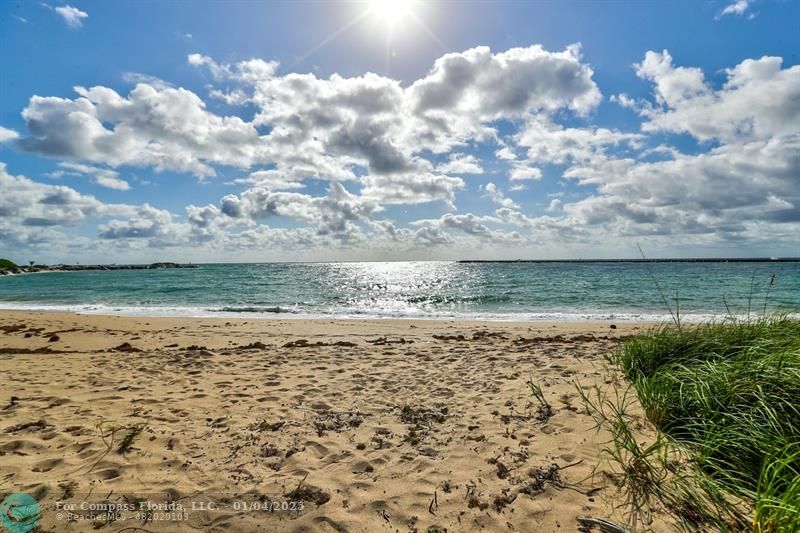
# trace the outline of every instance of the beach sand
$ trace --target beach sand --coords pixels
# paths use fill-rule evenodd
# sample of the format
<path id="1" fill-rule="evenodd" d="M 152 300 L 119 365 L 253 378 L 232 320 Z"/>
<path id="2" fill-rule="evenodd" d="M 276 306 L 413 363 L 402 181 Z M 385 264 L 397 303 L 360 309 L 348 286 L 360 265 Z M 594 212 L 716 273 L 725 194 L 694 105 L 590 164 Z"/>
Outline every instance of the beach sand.
<path id="1" fill-rule="evenodd" d="M 42 531 L 142 530 L 155 531 L 437 531 L 543 531 L 577 531 L 576 516 L 621 520 L 618 497 L 606 476 L 592 475 L 603 442 L 576 391 L 575 382 L 587 386 L 609 383 L 603 357 L 624 337 L 648 327 L 640 324 L 572 323 L 567 324 L 385 320 L 329 320 L 134 318 L 51 313 L 1 312 L 0 319 L 0 495 L 26 491 L 42 503 Z M 115 523 L 80 506 L 104 501 L 136 509 L 143 502 L 172 502 L 154 513 L 122 512 Z M 540 385 L 553 413 L 541 412 L 525 382 L 530 378 Z"/>

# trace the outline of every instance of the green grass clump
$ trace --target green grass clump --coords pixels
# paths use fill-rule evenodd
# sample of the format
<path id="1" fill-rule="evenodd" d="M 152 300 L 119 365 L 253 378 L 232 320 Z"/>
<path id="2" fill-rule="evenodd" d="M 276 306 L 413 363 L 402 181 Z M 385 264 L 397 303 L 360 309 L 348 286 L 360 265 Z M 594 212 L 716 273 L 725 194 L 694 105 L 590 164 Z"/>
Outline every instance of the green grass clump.
<path id="1" fill-rule="evenodd" d="M 17 269 L 20 267 L 13 262 L 7 259 L 0 258 L 0 269 Z"/>
<path id="2" fill-rule="evenodd" d="M 615 354 L 614 359 L 633 386 L 647 417 L 662 432 L 690 451 L 694 463 L 711 481 L 738 499 L 752 503 L 754 511 L 753 531 L 800 531 L 800 322 L 780 316 L 743 321 L 732 320 L 687 327 L 676 325 L 661 326 L 647 335 L 628 340 Z"/>

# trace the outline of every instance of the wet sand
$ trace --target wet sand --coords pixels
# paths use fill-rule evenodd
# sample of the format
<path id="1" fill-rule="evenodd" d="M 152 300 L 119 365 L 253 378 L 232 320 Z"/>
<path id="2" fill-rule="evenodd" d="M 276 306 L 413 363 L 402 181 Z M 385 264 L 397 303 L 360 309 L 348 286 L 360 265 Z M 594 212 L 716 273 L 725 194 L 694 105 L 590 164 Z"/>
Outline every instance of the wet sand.
<path id="1" fill-rule="evenodd" d="M 0 312 L 0 495 L 28 492 L 42 504 L 42 531 L 145 531 L 576 531 L 579 515 L 622 521 L 619 498 L 605 476 L 592 475 L 604 438 L 582 405 L 574 383 L 588 386 L 610 382 L 603 358 L 622 338 L 648 327 L 638 324 L 580 323 L 532 323 L 383 320 L 283 320 L 143 318 L 76 315 L 65 313 Z M 96 501 L 139 507 L 161 501 L 163 509 L 105 515 L 79 507 Z M 551 412 L 536 403 L 526 382 L 530 379 L 540 385 Z"/>

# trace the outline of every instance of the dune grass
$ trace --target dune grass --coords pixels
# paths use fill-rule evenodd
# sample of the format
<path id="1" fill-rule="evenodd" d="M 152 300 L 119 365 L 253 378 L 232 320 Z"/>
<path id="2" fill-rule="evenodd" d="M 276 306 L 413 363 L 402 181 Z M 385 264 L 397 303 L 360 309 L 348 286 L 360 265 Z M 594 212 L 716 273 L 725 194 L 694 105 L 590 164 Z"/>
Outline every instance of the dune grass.
<path id="1" fill-rule="evenodd" d="M 641 447 L 631 433 L 623 402 L 583 394 L 599 421 L 611 428 L 612 444 L 606 451 L 622 468 L 624 485 L 638 494 L 632 504 L 641 511 L 655 499 L 689 529 L 697 527 L 739 531 L 744 528 L 759 532 L 800 531 L 800 322 L 781 315 L 741 321 L 732 319 L 686 327 L 678 323 L 663 326 L 627 341 L 611 356 L 635 391 L 646 417 L 658 430 L 656 441 L 649 447 Z"/>

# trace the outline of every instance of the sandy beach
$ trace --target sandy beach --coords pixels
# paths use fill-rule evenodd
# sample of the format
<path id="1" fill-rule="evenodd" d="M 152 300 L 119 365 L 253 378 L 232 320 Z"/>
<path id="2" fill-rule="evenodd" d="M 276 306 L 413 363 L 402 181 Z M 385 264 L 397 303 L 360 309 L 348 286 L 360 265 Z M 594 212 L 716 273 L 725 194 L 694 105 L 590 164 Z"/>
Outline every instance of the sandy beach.
<path id="1" fill-rule="evenodd" d="M 647 328 L 643 324 L 463 322 L 387 320 L 286 320 L 133 318 L 59 313 L 0 312 L 0 466 L 0 494 L 26 492 L 42 504 L 42 531 L 136 531 L 577 531 L 577 516 L 621 520 L 618 499 L 608 479 L 592 474 L 605 435 L 593 432 L 593 421 L 583 408 L 574 383 L 589 386 L 608 382 L 603 357 L 623 337 Z M 542 412 L 525 383 L 531 378 L 540 385 L 553 413 Z M 102 501 L 126 511 L 105 516 L 85 507 Z"/>

